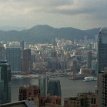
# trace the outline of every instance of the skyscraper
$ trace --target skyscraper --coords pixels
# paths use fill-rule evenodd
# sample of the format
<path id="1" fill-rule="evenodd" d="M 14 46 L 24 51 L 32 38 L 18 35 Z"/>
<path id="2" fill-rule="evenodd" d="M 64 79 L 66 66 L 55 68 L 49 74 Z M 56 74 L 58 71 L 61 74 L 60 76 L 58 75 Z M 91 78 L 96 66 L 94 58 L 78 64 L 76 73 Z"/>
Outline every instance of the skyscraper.
<path id="1" fill-rule="evenodd" d="M 11 101 L 11 95 L 10 86 L 11 76 L 11 72 L 10 65 L 7 64 L 7 62 L 3 61 L 1 62 L 0 63 L 0 104 L 7 103 Z"/>
<path id="2" fill-rule="evenodd" d="M 21 51 L 20 47 L 10 47 L 6 48 L 6 59 L 10 65 L 11 67 L 12 73 L 16 73 L 21 71 Z"/>
<path id="3" fill-rule="evenodd" d="M 87 61 L 88 68 L 91 68 L 92 66 L 92 52 L 90 50 L 87 54 L 88 63 Z"/>
<path id="4" fill-rule="evenodd" d="M 98 40 L 98 97 L 99 107 L 107 107 L 107 28 L 103 28 L 99 33 Z"/>
<path id="5" fill-rule="evenodd" d="M 48 81 L 47 76 L 42 76 L 39 78 L 39 82 L 40 94 L 42 96 L 46 96 L 47 94 L 47 83 Z"/>
<path id="6" fill-rule="evenodd" d="M 98 97 L 99 107 L 107 107 L 107 71 L 106 70 L 103 72 L 98 74 Z"/>
<path id="7" fill-rule="evenodd" d="M 98 72 L 100 72 L 104 71 L 104 68 L 107 67 L 107 28 L 104 28 L 100 30 L 98 37 Z"/>
<path id="8" fill-rule="evenodd" d="M 31 72 L 32 68 L 32 64 L 31 53 L 31 49 L 27 49 L 23 50 L 22 64 L 22 71 L 27 73 Z"/>
<path id="9" fill-rule="evenodd" d="M 0 43 L 0 60 L 5 60 L 6 56 L 5 48 L 4 48 L 3 44 Z"/>
<path id="10" fill-rule="evenodd" d="M 60 81 L 58 80 L 49 80 L 48 82 L 47 93 L 48 95 L 53 96 L 61 96 L 61 88 Z"/>
<path id="11" fill-rule="evenodd" d="M 21 41 L 20 44 L 20 46 L 23 52 L 25 45 L 24 41 Z"/>

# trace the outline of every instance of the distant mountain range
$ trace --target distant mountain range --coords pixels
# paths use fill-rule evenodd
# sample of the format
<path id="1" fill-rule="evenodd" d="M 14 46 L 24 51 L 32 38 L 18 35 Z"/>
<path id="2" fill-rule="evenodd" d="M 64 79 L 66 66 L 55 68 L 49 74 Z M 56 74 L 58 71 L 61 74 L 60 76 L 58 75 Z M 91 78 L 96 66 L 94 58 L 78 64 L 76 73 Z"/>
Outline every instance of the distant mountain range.
<path id="1" fill-rule="evenodd" d="M 54 38 L 62 38 L 74 40 L 84 39 L 86 37 L 91 39 L 95 38 L 96 34 L 97 36 L 99 32 L 99 28 L 97 28 L 86 30 L 82 30 L 70 27 L 56 28 L 46 25 L 39 25 L 32 27 L 32 28 L 19 31 L 15 30 L 7 31 L 2 31 L 1 29 L 0 34 L 0 41 L 21 41 L 23 40 L 29 42 L 52 42 Z"/>

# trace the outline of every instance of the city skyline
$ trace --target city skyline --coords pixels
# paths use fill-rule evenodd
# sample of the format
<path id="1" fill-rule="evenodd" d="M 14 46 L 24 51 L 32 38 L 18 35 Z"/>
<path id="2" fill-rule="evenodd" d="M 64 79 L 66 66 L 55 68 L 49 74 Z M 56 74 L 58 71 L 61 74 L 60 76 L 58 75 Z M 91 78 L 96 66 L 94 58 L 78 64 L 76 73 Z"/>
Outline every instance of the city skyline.
<path id="1" fill-rule="evenodd" d="M 35 25 L 42 24 L 46 24 L 51 25 L 55 27 L 60 27 L 62 26 L 67 27 L 72 27 L 76 28 L 85 29 L 97 27 L 102 27 L 107 25 L 106 20 L 107 16 L 106 13 L 107 1 L 105 0 L 66 0 L 44 0 L 46 1 L 38 0 L 16 0 L 1 0 L 0 3 L 0 23 L 1 21 L 0 29 L 12 29 L 16 27 L 16 29 L 23 28 L 27 28 L 31 27 Z"/>

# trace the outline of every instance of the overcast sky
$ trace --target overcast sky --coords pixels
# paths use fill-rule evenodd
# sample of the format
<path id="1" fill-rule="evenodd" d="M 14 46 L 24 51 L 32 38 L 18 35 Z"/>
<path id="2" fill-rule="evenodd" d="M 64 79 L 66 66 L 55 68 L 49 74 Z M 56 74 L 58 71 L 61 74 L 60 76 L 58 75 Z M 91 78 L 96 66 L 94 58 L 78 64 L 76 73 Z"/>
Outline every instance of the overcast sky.
<path id="1" fill-rule="evenodd" d="M 23 28 L 24 27 L 28 28 L 35 25 L 42 24 L 42 25 L 47 24 L 56 27 L 64 27 L 68 26 L 69 27 L 73 27 L 83 29 L 107 26 L 107 0 L 0 0 L 0 27 L 5 26 L 14 26 Z"/>

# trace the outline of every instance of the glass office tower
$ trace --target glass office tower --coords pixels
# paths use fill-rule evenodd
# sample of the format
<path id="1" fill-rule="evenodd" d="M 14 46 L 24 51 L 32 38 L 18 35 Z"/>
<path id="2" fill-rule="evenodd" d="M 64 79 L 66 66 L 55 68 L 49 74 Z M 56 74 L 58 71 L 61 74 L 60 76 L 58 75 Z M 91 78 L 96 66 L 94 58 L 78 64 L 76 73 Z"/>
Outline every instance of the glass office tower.
<path id="1" fill-rule="evenodd" d="M 7 103 L 11 101 L 11 93 L 10 86 L 11 76 L 11 72 L 10 65 L 8 65 L 6 61 L 1 61 L 0 64 L 0 104 Z"/>
<path id="2" fill-rule="evenodd" d="M 101 72 L 105 70 L 103 69 L 107 67 L 107 28 L 104 28 L 100 30 L 98 37 L 98 72 Z"/>
<path id="3" fill-rule="evenodd" d="M 12 73 L 16 73 L 21 72 L 21 48 L 19 47 L 10 47 L 6 48 L 6 59 L 8 62 L 10 64 Z"/>
<path id="4" fill-rule="evenodd" d="M 47 94 L 51 96 L 61 96 L 61 88 L 60 81 L 58 80 L 49 80 L 48 83 L 47 90 Z"/>
<path id="5" fill-rule="evenodd" d="M 103 28 L 99 33 L 98 40 L 98 101 L 99 105 L 97 106 L 102 107 L 107 107 L 107 28 Z"/>
<path id="6" fill-rule="evenodd" d="M 39 82 L 40 94 L 42 96 L 46 96 L 47 94 L 47 87 L 48 77 L 46 76 L 40 76 L 39 78 Z"/>

